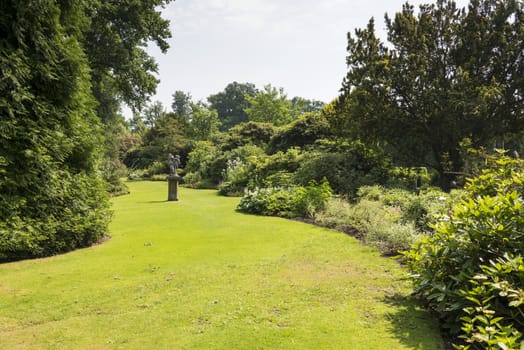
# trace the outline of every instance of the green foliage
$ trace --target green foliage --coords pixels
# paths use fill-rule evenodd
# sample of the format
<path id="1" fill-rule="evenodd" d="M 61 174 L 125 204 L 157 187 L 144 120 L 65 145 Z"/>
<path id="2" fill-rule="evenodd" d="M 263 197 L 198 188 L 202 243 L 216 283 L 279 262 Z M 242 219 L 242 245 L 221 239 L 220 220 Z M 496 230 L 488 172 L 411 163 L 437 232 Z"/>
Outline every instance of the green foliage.
<path id="1" fill-rule="evenodd" d="M 222 145 L 222 150 L 226 151 L 250 144 L 265 148 L 276 131 L 274 125 L 268 123 L 249 122 L 240 124 L 230 129 Z"/>
<path id="2" fill-rule="evenodd" d="M 376 247 L 384 254 L 391 255 L 395 255 L 404 250 L 408 249 L 410 245 L 418 240 L 421 234 L 417 231 L 413 222 L 406 222 L 401 220 L 402 214 L 400 208 L 386 205 L 382 202 L 361 198 L 357 203 L 351 206 L 348 212 L 348 223 L 358 231 L 361 238 L 366 244 Z"/>
<path id="3" fill-rule="evenodd" d="M 81 24 L 80 15 L 83 9 L 78 2 L 62 8 L 54 1 L 28 1 L 3 1 L 0 5 L 0 64 L 2 72 L 0 86 L 0 194 L 0 260 L 9 260 L 49 255 L 89 245 L 99 239 L 105 234 L 109 218 L 106 188 L 98 168 L 103 139 L 99 120 L 95 114 L 95 102 L 92 96 L 88 63 L 76 31 Z"/>
<path id="4" fill-rule="evenodd" d="M 384 183 L 387 178 L 388 164 L 387 160 L 379 153 L 367 147 L 358 141 L 345 146 L 341 149 L 333 152 L 314 152 L 304 155 L 304 159 L 296 173 L 295 180 L 298 184 L 304 184 L 312 180 L 321 181 L 324 177 L 328 180 L 333 189 L 336 193 L 354 195 L 361 186 L 379 183 Z"/>
<path id="5" fill-rule="evenodd" d="M 218 131 L 220 123 L 217 112 L 214 110 L 210 110 L 202 106 L 197 104 L 193 104 L 192 109 L 193 111 L 191 115 L 190 129 L 190 133 L 193 140 L 199 141 L 206 140 L 210 140 Z"/>
<path id="6" fill-rule="evenodd" d="M 328 202 L 332 196 L 332 190 L 327 180 L 324 179 L 319 183 L 312 181 L 305 187 L 296 187 L 297 198 L 295 203 L 296 207 L 296 211 L 301 216 L 310 218 L 314 217 L 316 213 L 325 209 Z"/>
<path id="7" fill-rule="evenodd" d="M 505 156 L 501 156 L 505 153 L 501 150 L 498 155 L 491 156 L 487 158 L 488 168 L 482 170 L 480 175 L 474 178 L 467 180 L 465 187 L 472 196 L 495 196 L 500 193 L 512 193 L 510 192 L 524 193 L 524 179 L 522 175 L 523 163 L 522 159 L 515 159 Z"/>
<path id="8" fill-rule="evenodd" d="M 414 191 L 418 189 L 430 186 L 434 180 L 436 174 L 430 172 L 427 168 L 423 167 L 391 167 L 388 172 L 388 179 L 385 185 L 390 188 L 402 188 Z"/>
<path id="9" fill-rule="evenodd" d="M 257 91 L 254 84 L 248 83 L 240 83 L 234 82 L 227 85 L 224 91 L 209 96 L 207 99 L 210 105 L 210 109 L 217 111 L 219 120 L 221 121 L 220 130 L 226 131 L 236 125 L 249 121 L 248 116 L 244 109 L 249 108 L 249 102 L 247 101 L 245 96 L 253 97 Z"/>
<path id="10" fill-rule="evenodd" d="M 183 122 L 188 123 L 191 117 L 193 110 L 193 106 L 191 94 L 181 91 L 174 91 L 176 92 L 172 95 L 173 99 L 172 106 L 172 110 L 174 114 L 177 119 Z"/>
<path id="11" fill-rule="evenodd" d="M 94 0 L 83 3 L 86 16 L 82 34 L 82 42 L 92 70 L 93 94 L 100 103 L 99 114 L 102 119 L 111 118 L 114 113 L 113 107 L 118 108 L 120 98 L 135 109 L 139 109 L 155 91 L 158 81 L 153 74 L 157 72 L 157 66 L 154 59 L 144 50 L 148 43 L 154 42 L 162 52 L 166 52 L 169 46 L 166 40 L 172 36 L 169 30 L 169 21 L 161 18 L 161 8 L 171 0 L 128 0 L 117 4 L 100 0 Z"/>
<path id="12" fill-rule="evenodd" d="M 248 190 L 242 198 L 237 208 L 239 211 L 253 214 L 288 217 L 313 217 L 318 212 L 323 211 L 331 197 L 332 191 L 327 180 L 320 183 L 312 182 L 304 187 L 300 186 L 284 188 L 257 188 L 253 190 Z"/>
<path id="13" fill-rule="evenodd" d="M 247 187 L 253 188 L 258 185 L 258 169 L 260 165 L 264 163 L 264 159 L 267 157 L 261 148 L 253 145 L 247 145 L 233 150 L 224 155 L 226 158 L 226 165 L 222 173 L 222 178 L 223 182 L 219 187 L 219 194 L 229 196 L 242 196 Z"/>
<path id="14" fill-rule="evenodd" d="M 468 345 L 459 345 L 454 347 L 458 349 L 521 349 L 524 344 L 521 333 L 517 328 L 522 329 L 522 323 L 518 320 L 522 319 L 522 306 L 524 302 L 524 290 L 522 283 L 524 276 L 524 263 L 521 256 L 513 258 L 507 255 L 491 262 L 489 266 L 481 265 L 482 273 L 476 275 L 469 279 L 469 285 L 467 290 L 460 290 L 461 295 L 472 305 L 463 309 L 466 315 L 461 317 L 463 334 L 459 337 Z M 493 299 L 497 295 L 505 299 L 506 305 L 502 306 L 498 305 L 499 301 Z M 509 310 L 510 314 L 502 317 L 501 308 Z M 521 327 L 515 327 L 507 320 L 515 320 Z"/>
<path id="15" fill-rule="evenodd" d="M 412 192 L 400 189 L 391 189 L 384 191 L 380 198 L 383 203 L 389 206 L 399 207 L 402 213 L 401 218 L 403 222 L 411 222 L 422 232 L 430 232 L 432 229 L 432 225 L 439 216 L 446 214 L 450 211 L 454 203 L 459 200 L 463 193 L 460 191 L 453 191 L 450 193 L 446 193 L 437 188 L 426 188 L 417 194 Z"/>
<path id="16" fill-rule="evenodd" d="M 270 85 L 266 85 L 263 91 L 259 91 L 253 96 L 245 95 L 245 98 L 250 105 L 245 111 L 250 121 L 270 123 L 276 126 L 284 125 L 288 123 L 292 120 L 291 107 L 291 102 L 287 100 L 287 96 L 282 88 L 278 89 Z"/>
<path id="17" fill-rule="evenodd" d="M 74 22 L 68 29 L 71 34 L 78 38 L 89 65 L 92 96 L 97 100 L 96 113 L 103 123 L 103 132 L 105 140 L 105 158 L 109 159 L 106 163 L 116 164 L 119 156 L 117 139 L 124 134 L 120 126 L 123 117 L 119 114 L 122 101 L 132 108 L 134 112 L 141 109 L 155 92 L 158 80 L 154 75 L 157 71 L 157 64 L 147 52 L 145 47 L 154 43 L 165 53 L 169 46 L 166 40 L 172 36 L 169 30 L 169 21 L 161 18 L 161 8 L 171 0 L 134 0 L 118 1 L 92 0 L 90 1 L 50 1 L 58 4 L 64 14 L 73 12 L 76 16 Z M 111 181 L 112 187 L 117 188 L 122 186 L 117 179 L 122 168 L 106 167 L 106 170 L 113 169 L 116 174 L 107 174 L 106 179 Z M 162 108 L 157 104 L 145 114 L 150 127 Z M 140 123 L 137 119 L 137 132 L 141 129 Z"/>
<path id="18" fill-rule="evenodd" d="M 123 161 L 126 166 L 131 169 L 146 169 L 154 162 L 165 162 L 168 153 L 179 154 L 184 162 L 190 149 L 190 142 L 187 136 L 189 126 L 178 119 L 173 113 L 168 113 L 160 116 L 153 127 L 147 130 L 142 137 L 142 144 L 129 150 L 125 155 Z"/>
<path id="19" fill-rule="evenodd" d="M 522 256 L 524 256 L 524 210 L 522 192 L 515 192 L 524 178 L 524 161 L 501 157 L 492 170 L 484 170 L 481 177 L 470 180 L 467 189 L 468 198 L 454 207 L 451 215 L 444 218 L 435 225 L 434 234 L 424 238 L 405 254 L 416 286 L 416 293 L 427 302 L 429 306 L 441 314 L 447 325 L 455 333 L 462 327 L 463 337 L 474 348 L 515 349 L 524 328 L 524 322 L 521 298 L 524 288 L 522 276 Z"/>
<path id="20" fill-rule="evenodd" d="M 474 147 L 486 145 L 494 139 L 503 139 L 507 134 L 520 134 L 524 127 L 522 96 L 523 76 L 520 54 L 524 39 L 522 1 L 507 0 L 503 1 L 487 0 L 471 1 L 467 9 L 459 9 L 454 1 L 444 0 L 429 4 L 420 5 L 418 12 L 411 4 L 406 4 L 393 17 L 385 16 L 389 43 L 383 43 L 375 34 L 375 26 L 373 18 L 365 29 L 359 29 L 348 35 L 347 74 L 343 84 L 343 93 L 338 104 L 338 125 L 345 127 L 346 135 L 356 139 L 381 142 L 395 158 L 409 165 L 428 165 L 438 170 L 444 180 L 446 171 L 458 172 L 461 167 L 460 144 L 465 137 L 469 137 Z"/>
<path id="21" fill-rule="evenodd" d="M 317 112 L 321 111 L 325 104 L 324 102 L 316 100 L 311 100 L 295 96 L 290 100 L 293 119 L 297 119 L 306 113 Z"/>
<path id="22" fill-rule="evenodd" d="M 214 187 L 218 183 L 220 174 L 212 174 L 211 170 L 211 166 L 217 157 L 218 153 L 218 148 L 208 141 L 198 141 L 193 146 L 192 150 L 188 156 L 188 161 L 185 169 L 187 174 L 184 178 L 185 183 L 194 188 L 207 188 Z M 216 179 L 216 183 L 210 183 L 212 179 Z"/>
<path id="23" fill-rule="evenodd" d="M 378 248 L 383 254 L 394 255 L 409 249 L 411 244 L 417 242 L 423 234 L 431 234 L 431 223 L 435 222 L 436 218 L 445 214 L 449 211 L 453 202 L 457 200 L 459 192 L 450 195 L 437 189 L 428 189 L 418 194 L 400 189 L 387 189 L 378 185 L 361 187 L 357 192 L 358 200 L 352 202 L 339 198 L 334 198 L 330 200 L 325 210 L 318 213 L 315 217 L 315 223 L 340 230 L 357 237 L 367 244 Z"/>
<path id="24" fill-rule="evenodd" d="M 258 173 L 260 174 L 260 177 L 266 180 L 273 175 L 277 173 L 282 173 L 293 174 L 299 168 L 301 163 L 303 159 L 303 153 L 297 148 L 291 148 L 284 152 L 280 151 L 266 158 L 265 159 L 264 163 L 259 165 Z M 289 181 L 293 180 L 290 177 Z"/>
<path id="25" fill-rule="evenodd" d="M 302 147 L 313 144 L 318 140 L 332 137 L 330 126 L 326 118 L 322 114 L 317 112 L 318 113 L 308 113 L 302 116 L 288 125 L 285 126 L 274 135 L 271 140 L 269 146 L 270 152 L 285 151 L 292 147 Z"/>

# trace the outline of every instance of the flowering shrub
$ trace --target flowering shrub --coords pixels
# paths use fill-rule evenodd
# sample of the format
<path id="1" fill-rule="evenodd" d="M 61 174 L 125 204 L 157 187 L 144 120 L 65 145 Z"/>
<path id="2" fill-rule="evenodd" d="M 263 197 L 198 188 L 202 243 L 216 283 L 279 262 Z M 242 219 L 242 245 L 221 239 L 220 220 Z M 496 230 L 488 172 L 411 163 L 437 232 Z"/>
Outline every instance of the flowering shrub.
<path id="1" fill-rule="evenodd" d="M 321 183 L 311 182 L 309 185 L 304 187 L 300 186 L 292 187 L 255 188 L 254 190 L 246 190 L 244 197 L 241 200 L 237 208 L 239 211 L 253 214 L 279 216 L 286 217 L 313 217 L 317 211 L 323 210 L 331 197 L 332 191 L 327 180 Z"/>

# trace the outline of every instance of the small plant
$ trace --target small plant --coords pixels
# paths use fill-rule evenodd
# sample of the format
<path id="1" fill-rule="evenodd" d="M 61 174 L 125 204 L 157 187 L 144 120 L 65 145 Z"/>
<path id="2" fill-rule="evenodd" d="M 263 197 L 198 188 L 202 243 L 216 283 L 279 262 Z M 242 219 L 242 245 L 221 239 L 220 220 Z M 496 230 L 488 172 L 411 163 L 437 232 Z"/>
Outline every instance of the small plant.
<path id="1" fill-rule="evenodd" d="M 363 199 L 351 207 L 349 219 L 352 225 L 359 231 L 363 241 L 367 244 L 378 248 L 383 254 L 390 255 L 398 254 L 398 252 L 408 249 L 410 245 L 419 239 L 420 233 L 417 231 L 412 223 L 405 223 L 401 222 L 401 212 L 398 207 L 384 206 L 382 202 Z"/>

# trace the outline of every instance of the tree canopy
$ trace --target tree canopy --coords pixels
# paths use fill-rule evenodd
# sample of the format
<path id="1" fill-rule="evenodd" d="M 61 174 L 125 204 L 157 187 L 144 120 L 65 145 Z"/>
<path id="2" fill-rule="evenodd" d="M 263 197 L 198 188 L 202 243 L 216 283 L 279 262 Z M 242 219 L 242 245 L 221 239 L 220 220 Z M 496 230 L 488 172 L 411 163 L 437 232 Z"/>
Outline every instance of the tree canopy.
<path id="1" fill-rule="evenodd" d="M 287 98 L 287 96 L 282 88 L 278 89 L 269 84 L 264 86 L 263 90 L 258 92 L 253 96 L 244 96 L 250 105 L 245 111 L 250 121 L 271 123 L 277 126 L 287 124 L 292 120 L 291 103 Z"/>
<path id="2" fill-rule="evenodd" d="M 117 112 L 121 100 L 135 107 L 140 106 L 154 90 L 157 82 L 152 74 L 156 69 L 153 59 L 143 50 L 149 40 L 155 41 L 163 50 L 167 49 L 168 22 L 162 19 L 157 7 L 169 2 L 132 0 L 120 2 L 98 0 L 86 2 L 51 0 L 4 0 L 0 4 L 0 158 L 0 261 L 53 254 L 93 243 L 105 234 L 109 218 L 106 186 L 101 176 L 102 156 L 118 160 L 118 149 L 112 148 L 117 143 L 114 135 L 119 132 L 122 121 Z"/>
<path id="3" fill-rule="evenodd" d="M 220 130 L 225 131 L 236 125 L 249 120 L 245 110 L 249 107 L 249 103 L 246 99 L 246 96 L 253 96 L 258 92 L 254 84 L 248 83 L 239 83 L 235 81 L 227 85 L 224 91 L 209 96 L 207 99 L 210 105 L 210 109 L 216 110 L 221 123 Z"/>
<path id="4" fill-rule="evenodd" d="M 374 19 L 363 29 L 357 29 L 354 34 L 348 34 L 348 72 L 344 80 L 338 111 L 345 116 L 347 132 L 353 137 L 380 142 L 394 153 L 397 159 L 408 164 L 432 166 L 440 171 L 457 170 L 460 166 L 459 144 L 463 139 L 470 138 L 473 146 L 480 146 L 523 130 L 523 63 L 524 40 L 522 1 L 472 0 L 467 9 L 459 9 L 452 0 L 439 0 L 433 4 L 420 6 L 418 13 L 408 3 L 392 18 L 386 15 L 388 42 L 383 44 L 375 34 Z"/>

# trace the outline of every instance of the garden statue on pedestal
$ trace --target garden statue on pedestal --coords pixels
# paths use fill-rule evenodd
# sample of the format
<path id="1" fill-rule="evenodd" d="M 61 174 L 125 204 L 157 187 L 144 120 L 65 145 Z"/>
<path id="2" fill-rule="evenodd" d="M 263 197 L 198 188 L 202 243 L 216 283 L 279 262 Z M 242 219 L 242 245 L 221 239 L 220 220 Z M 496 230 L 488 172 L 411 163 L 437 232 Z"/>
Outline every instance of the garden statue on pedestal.
<path id="1" fill-rule="evenodd" d="M 180 156 L 178 155 L 173 156 L 173 154 L 169 153 L 167 162 L 169 169 L 169 174 L 167 178 L 168 182 L 168 201 L 178 201 L 178 190 L 179 180 L 182 178 L 178 174 L 177 170 L 181 162 L 180 160 Z"/>
<path id="2" fill-rule="evenodd" d="M 170 153 L 169 152 L 168 159 L 168 164 L 170 171 L 170 175 L 174 175 L 178 176 L 177 170 L 179 165 L 180 165 L 180 156 L 178 155 L 174 156 Z"/>

